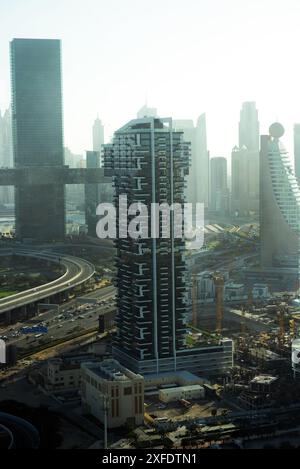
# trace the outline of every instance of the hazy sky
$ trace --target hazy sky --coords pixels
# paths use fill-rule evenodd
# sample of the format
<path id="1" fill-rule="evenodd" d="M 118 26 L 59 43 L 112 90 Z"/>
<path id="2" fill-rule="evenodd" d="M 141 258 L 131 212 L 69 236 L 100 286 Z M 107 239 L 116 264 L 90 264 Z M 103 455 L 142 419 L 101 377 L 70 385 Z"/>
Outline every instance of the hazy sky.
<path id="1" fill-rule="evenodd" d="M 287 129 L 285 144 L 291 152 L 291 133 L 293 122 L 300 122 L 300 0 L 57 0 L 0 0 L 0 106 L 2 110 L 9 104 L 10 96 L 9 74 L 9 42 L 13 37 L 62 38 L 65 144 L 77 153 L 91 148 L 91 127 L 97 113 L 107 126 L 106 139 L 117 128 L 133 117 L 148 97 L 148 105 L 157 107 L 161 116 L 196 119 L 202 112 L 207 112 L 208 141 L 212 156 L 228 156 L 238 137 L 237 126 L 242 101 L 255 100 L 259 111 L 262 133 L 266 132 L 270 123 L 279 119 Z"/>

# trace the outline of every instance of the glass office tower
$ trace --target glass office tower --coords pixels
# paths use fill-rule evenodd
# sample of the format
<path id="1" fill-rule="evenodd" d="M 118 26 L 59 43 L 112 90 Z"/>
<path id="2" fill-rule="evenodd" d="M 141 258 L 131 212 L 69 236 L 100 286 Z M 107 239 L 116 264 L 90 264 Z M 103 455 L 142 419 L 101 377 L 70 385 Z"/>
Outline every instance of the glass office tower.
<path id="1" fill-rule="evenodd" d="M 16 218 L 16 236 L 21 239 L 49 240 L 62 239 L 65 234 L 65 199 L 64 186 L 56 183 L 51 176 L 52 167 L 62 167 L 64 163 L 63 150 L 62 86 L 61 79 L 61 46 L 59 40 L 37 39 L 15 39 L 10 43 L 11 63 L 12 98 L 12 115 L 14 162 L 15 169 L 22 168 L 47 167 L 49 171 L 49 184 L 38 185 L 36 180 L 32 186 L 23 186 L 20 180 L 15 190 Z"/>

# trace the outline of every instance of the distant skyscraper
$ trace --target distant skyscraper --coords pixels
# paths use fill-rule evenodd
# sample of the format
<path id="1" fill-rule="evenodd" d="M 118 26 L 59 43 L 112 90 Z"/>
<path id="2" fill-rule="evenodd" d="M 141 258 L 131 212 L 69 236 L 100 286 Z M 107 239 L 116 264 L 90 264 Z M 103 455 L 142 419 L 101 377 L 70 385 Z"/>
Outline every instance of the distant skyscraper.
<path id="1" fill-rule="evenodd" d="M 216 212 L 224 214 L 228 213 L 229 205 L 229 196 L 227 178 L 227 162 L 226 158 L 222 157 L 215 157 L 210 160 L 211 183 L 210 190 L 211 188 L 210 205 L 210 210 Z"/>
<path id="2" fill-rule="evenodd" d="M 12 136 L 11 113 L 11 109 L 7 109 L 2 117 L 0 111 L 0 167 L 8 168 L 13 166 L 13 157 Z M 0 188 L 0 203 L 13 203 L 13 187 L 7 187 L 9 186 Z"/>
<path id="3" fill-rule="evenodd" d="M 239 132 L 239 148 L 245 147 L 250 151 L 259 152 L 259 128 L 258 113 L 255 102 L 244 102 L 240 113 Z"/>
<path id="4" fill-rule="evenodd" d="M 232 189 L 231 194 L 231 211 L 241 216 L 248 216 L 253 212 L 258 214 L 259 208 L 259 153 L 256 151 L 248 151 L 245 146 L 242 148 L 234 147 L 231 156 L 231 185 Z"/>
<path id="5" fill-rule="evenodd" d="M 185 140 L 191 143 L 191 164 L 189 174 L 187 178 L 186 189 L 186 197 L 187 201 L 194 204 L 199 203 L 204 203 L 205 207 L 208 207 L 209 197 L 209 153 L 207 149 L 206 122 L 206 117 L 203 113 L 198 120 L 195 128 L 192 120 L 174 120 L 174 129 L 183 131 L 184 133 Z"/>
<path id="6" fill-rule="evenodd" d="M 294 127 L 294 160 L 295 172 L 297 179 L 300 185 L 300 124 L 295 124 Z"/>
<path id="7" fill-rule="evenodd" d="M 88 235 L 91 236 L 96 237 L 96 227 L 97 223 L 96 210 L 97 207 L 100 202 L 100 193 L 101 189 L 99 184 L 85 184 L 85 211 L 86 223 L 88 227 Z M 86 168 L 100 168 L 100 153 L 96 151 L 86 151 Z"/>
<path id="8" fill-rule="evenodd" d="M 102 166 L 101 162 L 101 158 L 102 146 L 104 143 L 104 127 L 100 119 L 98 118 L 94 121 L 93 130 L 93 151 L 99 152 L 100 156 L 100 167 Z"/>
<path id="9" fill-rule="evenodd" d="M 197 160 L 196 139 L 196 130 L 194 126 L 193 120 L 187 119 L 181 119 L 179 120 L 173 120 L 173 126 L 174 130 L 183 132 L 185 141 L 190 143 L 191 147 L 191 164 L 189 173 L 186 178 L 186 187 L 185 189 L 186 201 L 191 203 L 196 204 L 197 200 L 197 194 L 196 169 Z"/>
<path id="10" fill-rule="evenodd" d="M 146 103 L 142 108 L 138 111 L 137 116 L 138 119 L 149 117 L 157 117 L 157 109 L 155 108 L 148 107 Z"/>
<path id="11" fill-rule="evenodd" d="M 116 322 L 118 330 L 114 351 L 114 356 L 132 369 L 143 372 L 167 371 L 176 368 L 177 355 L 185 348 L 185 341 L 188 307 L 186 303 L 187 288 L 184 255 L 185 241 L 174 237 L 174 220 L 171 216 L 171 234 L 169 238 L 154 238 L 142 239 L 120 238 L 116 239 L 117 261 L 117 285 L 118 289 Z M 115 191 L 115 203 L 118 208 L 120 195 L 127 194 L 127 207 L 133 203 L 144 202 L 150 213 L 151 203 L 184 203 L 184 174 L 188 169 L 188 145 L 184 143 L 182 133 L 172 130 L 172 119 L 160 119 L 148 118 L 131 121 L 114 134 L 113 144 L 105 146 L 104 160 L 106 174 L 113 176 Z M 117 228 L 122 223 L 117 209 Z M 159 230 L 161 234 L 162 225 L 160 220 Z"/>
<path id="12" fill-rule="evenodd" d="M 232 163 L 232 175 L 231 182 L 232 186 L 231 205 L 231 211 L 241 216 L 248 216 L 253 212 L 257 213 L 259 210 L 259 128 L 258 113 L 255 102 L 244 102 L 240 113 L 239 132 L 239 146 L 235 146 L 232 151 L 231 159 Z"/>
<path id="13" fill-rule="evenodd" d="M 63 138 L 61 72 L 61 49 L 59 40 L 23 39 L 14 39 L 11 43 L 12 115 L 14 158 L 14 164 L 16 168 L 25 167 L 49 167 L 49 175 L 52 167 L 62 167 L 64 163 Z M 15 191 L 16 217 L 16 235 L 21 238 L 25 238 L 49 240 L 63 238 L 65 233 L 65 210 L 64 185 L 49 184 L 48 186 L 32 186 L 29 191 L 27 187 L 18 186 Z"/>
<path id="14" fill-rule="evenodd" d="M 196 129 L 196 143 L 195 143 L 197 155 L 195 164 L 196 172 L 197 198 L 197 202 L 201 202 L 205 204 L 205 207 L 208 207 L 209 201 L 209 175 L 210 171 L 209 164 L 209 153 L 207 147 L 206 115 L 202 114 L 198 119 Z M 192 166 L 193 168 L 193 161 Z"/>
<path id="15" fill-rule="evenodd" d="M 291 163 L 287 152 L 279 139 L 284 133 L 283 127 L 279 124 L 273 124 L 270 128 L 270 135 L 262 135 L 261 140 L 260 167 L 260 224 L 261 246 L 261 263 L 263 268 L 286 267 L 296 267 L 297 281 L 299 277 L 300 243 L 299 245 L 300 233 L 300 192 L 295 175 L 292 169 Z"/>

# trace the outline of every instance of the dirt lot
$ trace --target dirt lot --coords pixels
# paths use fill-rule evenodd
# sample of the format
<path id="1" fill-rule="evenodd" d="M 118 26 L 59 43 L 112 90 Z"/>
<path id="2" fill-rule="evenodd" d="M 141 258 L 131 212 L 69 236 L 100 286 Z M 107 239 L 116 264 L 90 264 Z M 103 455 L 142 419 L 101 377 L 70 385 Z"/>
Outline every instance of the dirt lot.
<path id="1" fill-rule="evenodd" d="M 215 400 L 210 399 L 208 400 L 203 399 L 197 400 L 192 401 L 192 407 L 186 408 L 178 402 L 173 402 L 166 404 L 162 404 L 157 398 L 153 397 L 149 398 L 148 395 L 145 400 L 147 405 L 146 412 L 159 418 L 162 417 L 167 417 L 172 419 L 179 420 L 183 418 L 198 418 L 211 417 L 213 409 L 217 409 L 218 416 L 219 415 L 224 412 L 230 410 L 222 402 Z"/>

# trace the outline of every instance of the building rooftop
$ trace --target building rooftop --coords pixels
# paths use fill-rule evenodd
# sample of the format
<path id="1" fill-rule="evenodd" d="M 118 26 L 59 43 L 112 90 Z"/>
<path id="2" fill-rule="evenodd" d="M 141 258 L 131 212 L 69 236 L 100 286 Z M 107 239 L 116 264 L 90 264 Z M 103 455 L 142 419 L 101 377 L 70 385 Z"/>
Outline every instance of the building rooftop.
<path id="1" fill-rule="evenodd" d="M 278 378 L 274 376 L 268 375 L 257 375 L 251 382 L 251 383 L 262 384 L 271 384 L 276 381 L 278 380 Z"/>
<path id="2" fill-rule="evenodd" d="M 185 392 L 198 390 L 202 390 L 204 389 L 201 385 L 197 384 L 196 385 L 182 386 L 170 388 L 165 388 L 160 390 L 163 392 L 165 392 L 169 394 L 176 394 L 180 391 Z"/>
<path id="3" fill-rule="evenodd" d="M 136 379 L 144 379 L 141 375 L 136 374 L 128 369 L 122 366 L 117 360 L 112 359 L 109 359 L 96 363 L 91 362 L 82 364 L 82 368 L 90 371 L 96 375 L 100 378 L 110 381 L 126 381 Z"/>
<path id="4" fill-rule="evenodd" d="M 188 371 L 173 371 L 169 372 L 161 373 L 157 374 L 155 373 L 147 375 L 146 380 L 150 380 L 159 378 L 164 379 L 170 378 L 173 379 L 176 383 L 181 379 L 185 381 L 191 381 L 189 382 L 199 381 L 199 377 L 192 373 Z M 204 382 L 205 380 L 202 376 L 201 378 Z M 175 376 L 177 379 L 174 378 Z"/>

